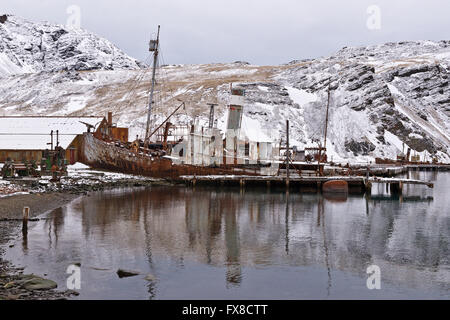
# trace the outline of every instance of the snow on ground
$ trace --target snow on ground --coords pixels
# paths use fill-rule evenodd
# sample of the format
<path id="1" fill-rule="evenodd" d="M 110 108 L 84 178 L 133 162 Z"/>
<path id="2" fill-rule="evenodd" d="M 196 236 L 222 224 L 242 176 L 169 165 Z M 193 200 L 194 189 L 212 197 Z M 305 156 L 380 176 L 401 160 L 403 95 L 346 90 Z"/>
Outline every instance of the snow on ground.
<path id="1" fill-rule="evenodd" d="M 411 121 L 422 129 L 431 136 L 437 139 L 444 141 L 444 143 L 450 143 L 450 135 L 449 135 L 437 126 L 431 121 L 427 121 L 421 118 L 414 109 L 414 108 L 406 104 L 409 102 L 406 100 L 399 101 L 395 100 L 395 106 L 397 109 L 399 111 L 411 120 Z"/>
<path id="2" fill-rule="evenodd" d="M 268 88 L 263 86 L 258 86 L 258 89 L 265 92 L 268 92 Z"/>
<path id="3" fill-rule="evenodd" d="M 0 198 L 10 197 L 11 196 L 22 195 L 31 194 L 28 192 L 17 191 L 17 192 L 13 190 L 13 191 L 9 192 L 11 193 L 6 192 L 5 194 L 2 194 L 0 190 Z"/>
<path id="4" fill-rule="evenodd" d="M 399 138 L 390 132 L 386 130 L 384 134 L 385 141 L 387 142 L 396 148 L 396 154 L 407 153 L 408 148 L 412 149 L 411 150 L 411 155 L 419 155 L 421 160 L 422 159 L 427 159 L 425 158 L 431 159 L 431 156 L 426 150 L 422 152 L 419 152 L 415 150 L 406 144 L 402 142 Z M 396 157 L 392 157 L 393 160 Z"/>
<path id="5" fill-rule="evenodd" d="M 85 108 L 87 104 L 88 97 L 84 96 L 76 97 L 72 97 L 69 102 L 66 106 L 65 108 L 66 110 L 64 111 L 68 114 L 70 114 Z"/>
<path id="6" fill-rule="evenodd" d="M 318 99 L 317 95 L 313 93 L 310 93 L 304 90 L 300 90 L 292 87 L 286 87 L 287 90 L 289 95 L 294 102 L 298 104 L 302 107 L 306 104 L 317 101 Z"/>
<path id="7" fill-rule="evenodd" d="M 152 179 L 152 178 L 135 175 L 127 174 L 96 170 L 91 169 L 90 167 L 80 163 L 75 163 L 77 164 L 67 166 L 68 176 L 62 178 L 68 183 L 72 183 L 71 179 L 77 179 L 81 178 L 86 180 L 86 181 L 90 179 L 94 181 L 99 183 L 104 182 L 109 182 L 123 180 L 148 180 L 150 181 L 159 179 Z"/>
<path id="8" fill-rule="evenodd" d="M 5 53 L 1 52 L 0 53 L 0 76 L 7 76 L 13 74 L 18 74 L 23 73 L 23 69 L 18 66 L 11 61 Z"/>
<path id="9" fill-rule="evenodd" d="M 24 191 L 24 189 L 20 186 L 15 185 L 10 183 L 9 181 L 3 180 L 0 179 L 0 198 L 16 195 L 24 194 L 28 194 L 28 192 Z"/>
<path id="10" fill-rule="evenodd" d="M 90 167 L 80 163 L 76 163 L 76 164 L 68 166 L 67 176 L 62 176 L 59 183 L 55 183 L 51 181 L 52 176 L 44 176 L 34 179 L 29 179 L 39 184 L 38 186 L 27 187 L 15 184 L 7 180 L 0 179 L 0 198 L 2 197 L 22 194 L 37 193 L 51 191 L 84 190 L 82 191 L 90 190 L 91 187 L 110 185 L 114 186 L 118 186 L 122 185 L 126 186 L 130 183 L 134 185 L 137 183 L 143 186 L 149 185 L 151 183 L 161 181 L 161 179 L 152 178 L 134 175 L 97 170 L 92 170 Z M 97 188 L 93 190 L 99 190 Z"/>
<path id="11" fill-rule="evenodd" d="M 270 132 L 262 128 L 260 122 L 245 115 L 244 114 L 242 120 L 242 124 L 241 135 L 245 136 L 249 141 L 258 142 L 275 142 L 274 136 L 270 136 Z"/>
<path id="12" fill-rule="evenodd" d="M 387 84 L 387 85 L 389 89 L 393 95 L 397 95 L 404 98 L 405 97 L 395 86 L 391 84 Z"/>
<path id="13" fill-rule="evenodd" d="M 402 151 L 405 147 L 404 143 L 396 136 L 390 132 L 386 130 L 385 129 L 384 137 L 387 142 L 396 147 L 396 148 L 399 152 L 403 152 Z"/>
<path id="14" fill-rule="evenodd" d="M 69 165 L 68 168 L 70 170 L 76 171 L 77 170 L 86 170 L 90 169 L 90 167 L 86 165 L 79 162 L 76 163 L 72 165 Z"/>
<path id="15" fill-rule="evenodd" d="M 413 60 L 409 59 L 393 61 L 388 62 L 384 61 L 371 61 L 366 63 L 375 67 L 375 73 L 380 73 L 399 67 L 403 67 L 413 65 L 417 63 L 425 63 L 429 62 L 429 60 L 425 58 L 420 58 L 422 59 L 415 59 Z"/>

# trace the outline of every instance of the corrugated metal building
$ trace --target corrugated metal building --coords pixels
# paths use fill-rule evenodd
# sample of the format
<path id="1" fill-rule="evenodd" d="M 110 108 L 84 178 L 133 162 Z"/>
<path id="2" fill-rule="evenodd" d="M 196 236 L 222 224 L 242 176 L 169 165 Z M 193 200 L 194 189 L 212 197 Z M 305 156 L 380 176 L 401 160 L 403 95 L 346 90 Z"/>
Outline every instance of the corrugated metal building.
<path id="1" fill-rule="evenodd" d="M 108 126 L 108 122 L 105 117 L 32 117 L 16 117 L 0 117 L 0 163 L 4 163 L 8 157 L 17 162 L 34 160 L 41 161 L 43 151 L 51 148 L 51 131 L 53 131 L 53 147 L 55 147 L 57 142 L 57 136 L 56 132 L 58 131 L 58 139 L 59 145 L 66 150 L 66 159 L 71 163 L 75 163 L 79 154 L 78 150 L 79 146 L 77 137 L 88 131 L 88 126 L 92 132 L 97 132 L 104 131 Z"/>

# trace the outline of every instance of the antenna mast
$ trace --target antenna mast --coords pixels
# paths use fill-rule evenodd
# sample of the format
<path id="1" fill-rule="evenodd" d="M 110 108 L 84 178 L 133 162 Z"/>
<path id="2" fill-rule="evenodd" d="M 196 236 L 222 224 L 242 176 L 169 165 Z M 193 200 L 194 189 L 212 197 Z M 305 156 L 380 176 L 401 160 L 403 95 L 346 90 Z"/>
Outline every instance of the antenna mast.
<path id="1" fill-rule="evenodd" d="M 149 137 L 150 125 L 153 103 L 153 98 L 155 85 L 156 81 L 155 79 L 157 62 L 158 61 L 159 45 L 159 41 L 160 27 L 158 24 L 158 28 L 157 39 L 155 40 L 151 40 L 150 42 L 150 46 L 149 51 L 154 53 L 153 67 L 152 74 L 152 83 L 149 101 L 148 112 L 146 130 L 145 141 L 144 146 L 146 150 L 148 148 L 149 140 Z"/>

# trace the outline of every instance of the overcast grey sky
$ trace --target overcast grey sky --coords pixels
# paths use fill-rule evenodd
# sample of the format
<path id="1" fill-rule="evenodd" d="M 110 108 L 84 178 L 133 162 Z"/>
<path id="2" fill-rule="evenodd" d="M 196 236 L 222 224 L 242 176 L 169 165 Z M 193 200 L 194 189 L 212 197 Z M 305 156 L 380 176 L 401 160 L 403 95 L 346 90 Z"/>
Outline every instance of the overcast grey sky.
<path id="1" fill-rule="evenodd" d="M 164 0 L 158 1 L 120 0 L 1 0 L 0 13 L 11 13 L 36 21 L 49 21 L 65 25 L 69 16 L 66 9 L 72 4 L 81 8 L 81 27 L 89 30 L 110 40 L 130 55 L 143 61 L 148 55 L 148 41 L 151 34 L 156 32 L 157 24 L 161 24 L 161 42 L 165 64 L 227 62 L 241 60 L 260 65 L 281 64 L 292 60 L 330 55 L 344 46 L 357 46 L 404 40 L 450 40 L 450 2 L 445 0 L 340 0 L 315 0 L 311 1 L 277 0 Z M 369 18 L 373 25 L 374 13 L 366 13 L 370 5 L 378 5 L 381 14 L 380 29 L 369 29 L 366 24 Z"/>

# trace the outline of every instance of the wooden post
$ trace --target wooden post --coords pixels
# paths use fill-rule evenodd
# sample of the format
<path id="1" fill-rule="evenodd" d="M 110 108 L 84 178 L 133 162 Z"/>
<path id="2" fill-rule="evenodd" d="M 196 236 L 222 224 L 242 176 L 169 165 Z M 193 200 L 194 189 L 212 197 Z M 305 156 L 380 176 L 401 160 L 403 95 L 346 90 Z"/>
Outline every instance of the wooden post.
<path id="1" fill-rule="evenodd" d="M 29 207 L 24 207 L 23 210 L 23 221 L 22 230 L 26 232 L 27 231 L 28 221 L 29 217 L 30 209 Z"/>
<path id="2" fill-rule="evenodd" d="M 51 136 L 51 141 L 50 146 L 51 144 L 51 150 L 53 150 L 53 131 L 52 129 L 50 134 Z"/>
<path id="3" fill-rule="evenodd" d="M 366 191 L 365 196 L 366 210 L 366 214 L 368 217 L 370 213 L 369 210 L 369 201 L 370 195 L 369 197 Z"/>
<path id="4" fill-rule="evenodd" d="M 400 195 L 402 194 L 402 189 L 403 185 L 402 182 L 395 182 L 390 184 L 390 188 L 391 194 Z"/>

